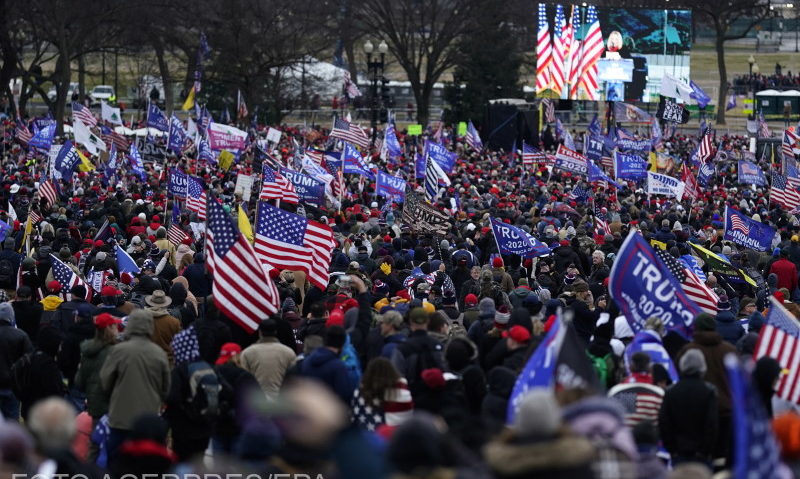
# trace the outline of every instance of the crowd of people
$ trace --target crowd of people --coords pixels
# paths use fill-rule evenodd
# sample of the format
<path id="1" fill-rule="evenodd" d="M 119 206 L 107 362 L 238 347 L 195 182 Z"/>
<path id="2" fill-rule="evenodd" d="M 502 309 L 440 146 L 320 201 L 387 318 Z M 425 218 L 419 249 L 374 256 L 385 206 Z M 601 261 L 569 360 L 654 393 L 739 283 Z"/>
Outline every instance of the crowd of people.
<path id="1" fill-rule="evenodd" d="M 799 316 L 800 221 L 768 199 L 767 188 L 736 183 L 734 162 L 723 161 L 695 201 L 651 197 L 633 183 L 621 189 L 593 186 L 593 205 L 570 195 L 582 179 L 544 164 L 530 166 L 501 151 L 472 149 L 445 127 L 442 141 L 459 154 L 450 181 L 433 206 L 449 214 L 446 234 L 432 234 L 402 223 L 402 206 L 375 195 L 375 183 L 346 174 L 341 205 L 280 205 L 331 227 L 335 238 L 326 290 L 310 285 L 302 273 L 286 270 L 271 276 L 280 294 L 280 312 L 264 316 L 252 335 L 216 308 L 206 258 L 203 222 L 181 204 L 179 219 L 169 221 L 174 205 L 162 173 L 172 166 L 200 178 L 233 216 L 241 205 L 253 218 L 254 204 L 233 193 L 237 172 L 260 172 L 258 152 L 250 147 L 228 171 L 196 161 L 191 154 L 146 164 L 146 183 L 122 164 L 111 182 L 101 170 L 76 172 L 54 203 L 35 194 L 48 162 L 5 134 L 0 179 L 0 220 L 7 222 L 0 258 L 0 471 L 17 474 L 54 473 L 89 477 L 175 473 L 305 473 L 330 477 L 461 478 L 701 478 L 733 467 L 734 410 L 723 360 L 730 353 L 751 361 L 772 295 Z M 675 258 L 691 254 L 690 241 L 723 255 L 755 281 L 738 283 L 704 266 L 705 281 L 718 295 L 717 314 L 698 314 L 688 339 L 666 328 L 664 318 L 654 316 L 635 334 L 608 291 L 609 276 L 623 241 L 634 230 L 659 243 Z M 557 322 L 577 337 L 576 349 L 596 376 L 598 388 L 534 389 L 508 407 L 521 372 Z M 774 357 L 758 359 L 751 378 L 781 447 L 781 477 L 800 477 L 800 418 L 795 405 L 773 395 L 782 369 Z M 722 240 L 722 215 L 726 204 L 779 229 L 773 251 L 759 253 Z M 553 249 L 551 254 L 532 259 L 500 254 L 489 221 L 493 218 L 526 231 Z M 272 155 L 291 164 L 292 142 L 324 147 L 328 130 L 282 127 L 283 137 Z M 368 152 L 371 163 L 394 174 L 412 176 L 411 151 L 420 141 L 397 131 L 405 156 L 390 162 L 376 148 Z M 698 140 L 688 135 L 663 138 L 661 148 L 679 163 L 687 161 Z M 744 155 L 747 137 L 719 137 L 718 143 L 731 161 Z M 116 247 L 126 250 L 141 272 L 122 272 Z M 592 206 L 607 212 L 608 232 L 596 233 Z M 56 259 L 84 281 L 62 285 Z M 178 245 L 168 238 L 168 227 L 177 224 L 186 235 Z M 548 130 L 541 146 L 553 150 L 559 140 Z M 253 140 L 266 133 L 257 126 L 249 131 Z M 771 156 L 762 156 L 759 165 L 772 169 Z M 95 240 L 106 221 L 111 233 Z M 572 132 L 580 145 L 584 132 Z"/>
<path id="2" fill-rule="evenodd" d="M 775 70 L 773 74 L 752 73 L 735 77 L 732 83 L 733 91 L 738 94 L 747 95 L 751 92 L 756 92 L 768 89 L 776 89 L 781 90 L 796 89 L 800 88 L 800 74 L 794 74 L 789 70 L 784 72 L 780 64 L 776 64 Z"/>

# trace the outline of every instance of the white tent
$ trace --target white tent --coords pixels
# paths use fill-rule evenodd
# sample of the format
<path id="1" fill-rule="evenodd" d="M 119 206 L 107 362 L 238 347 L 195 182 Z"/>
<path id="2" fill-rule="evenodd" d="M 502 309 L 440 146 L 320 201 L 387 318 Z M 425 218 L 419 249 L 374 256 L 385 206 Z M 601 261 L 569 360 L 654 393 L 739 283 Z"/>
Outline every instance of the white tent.
<path id="1" fill-rule="evenodd" d="M 166 134 L 165 133 L 155 128 L 150 127 L 148 128 L 142 128 L 132 131 L 132 134 L 138 137 L 143 137 L 148 135 L 148 132 L 152 136 L 160 137 Z"/>
<path id="2" fill-rule="evenodd" d="M 114 128 L 114 131 L 119 134 L 130 136 L 134 135 L 134 130 L 131 129 L 124 126 L 118 126 Z"/>

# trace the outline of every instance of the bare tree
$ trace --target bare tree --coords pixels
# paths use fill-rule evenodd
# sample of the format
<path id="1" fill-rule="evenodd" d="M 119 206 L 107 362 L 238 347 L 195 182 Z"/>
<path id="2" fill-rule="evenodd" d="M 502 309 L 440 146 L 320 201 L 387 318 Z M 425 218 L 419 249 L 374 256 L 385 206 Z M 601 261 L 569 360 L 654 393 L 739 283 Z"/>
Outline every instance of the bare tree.
<path id="1" fill-rule="evenodd" d="M 758 0 L 707 0 L 694 5 L 694 11 L 701 15 L 701 19 L 708 23 L 715 30 L 715 46 L 718 60 L 719 82 L 719 93 L 717 105 L 717 124 L 722 125 L 726 124 L 725 115 L 725 108 L 728 89 L 728 82 L 725 58 L 725 41 L 743 38 L 760 22 L 769 16 L 770 12 L 769 3 Z M 737 28 L 733 28 L 736 22 Z"/>
<path id="2" fill-rule="evenodd" d="M 477 22 L 484 9 L 490 4 L 491 0 L 393 0 L 362 0 L 353 6 L 356 16 L 368 34 L 372 34 L 387 42 L 389 51 L 397 60 L 407 75 L 417 104 L 417 121 L 425 125 L 428 121 L 428 112 L 434 85 L 444 73 L 455 65 L 457 59 L 456 42 L 462 36 L 475 33 Z"/>

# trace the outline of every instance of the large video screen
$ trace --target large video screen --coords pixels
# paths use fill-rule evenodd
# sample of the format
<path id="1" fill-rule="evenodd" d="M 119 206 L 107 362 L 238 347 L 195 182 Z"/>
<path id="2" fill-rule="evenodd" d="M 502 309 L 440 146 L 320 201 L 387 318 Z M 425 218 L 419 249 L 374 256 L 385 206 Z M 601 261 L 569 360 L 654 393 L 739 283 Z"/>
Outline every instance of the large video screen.
<path id="1" fill-rule="evenodd" d="M 536 91 L 538 95 L 566 99 L 604 101 L 608 100 L 657 102 L 660 84 L 664 73 L 688 82 L 690 73 L 691 29 L 691 10 L 625 9 L 575 5 L 540 5 L 536 53 L 542 60 L 537 59 Z"/>

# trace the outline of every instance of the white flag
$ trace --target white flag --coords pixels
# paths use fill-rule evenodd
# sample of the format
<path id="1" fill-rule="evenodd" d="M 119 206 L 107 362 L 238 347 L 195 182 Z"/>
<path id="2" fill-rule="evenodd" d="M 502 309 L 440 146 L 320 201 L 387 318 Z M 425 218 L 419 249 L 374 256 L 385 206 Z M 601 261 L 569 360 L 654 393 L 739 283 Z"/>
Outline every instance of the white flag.
<path id="1" fill-rule="evenodd" d="M 678 201 L 681 201 L 685 188 L 685 182 L 679 180 L 673 177 L 666 175 L 653 172 L 648 172 L 648 179 L 647 184 L 648 188 L 647 193 L 650 194 L 662 195 L 670 197 L 676 197 Z"/>
<path id="2" fill-rule="evenodd" d="M 121 113 L 119 108 L 115 108 L 108 105 L 105 101 L 101 101 L 101 118 L 106 121 L 113 124 L 122 125 Z"/>
<path id="3" fill-rule="evenodd" d="M 668 73 L 664 73 L 661 84 L 660 94 L 667 97 L 674 98 L 680 98 L 685 102 L 689 103 L 692 99 L 690 95 L 693 93 L 693 89 L 686 83 L 673 77 Z"/>
<path id="4" fill-rule="evenodd" d="M 81 143 L 93 155 L 98 155 L 99 151 L 108 151 L 103 141 L 89 130 L 89 128 L 78 119 L 73 116 L 73 134 L 76 143 Z"/>
<path id="5" fill-rule="evenodd" d="M 15 221 L 18 220 L 18 217 L 14 207 L 11 202 L 9 199 L 8 206 L 8 217 Z"/>
<path id="6" fill-rule="evenodd" d="M 198 134 L 198 130 L 196 122 L 190 117 L 188 117 L 187 122 L 187 127 L 186 132 L 187 136 L 194 138 Z"/>

